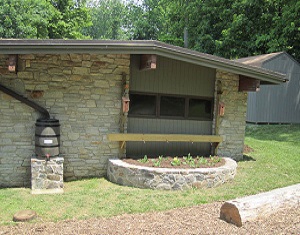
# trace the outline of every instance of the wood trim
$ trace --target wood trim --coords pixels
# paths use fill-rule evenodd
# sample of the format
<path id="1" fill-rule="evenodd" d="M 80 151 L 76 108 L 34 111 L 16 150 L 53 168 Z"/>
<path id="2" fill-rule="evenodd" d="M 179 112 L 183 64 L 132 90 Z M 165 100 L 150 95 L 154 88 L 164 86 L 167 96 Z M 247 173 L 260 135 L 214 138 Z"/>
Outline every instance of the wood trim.
<path id="1" fill-rule="evenodd" d="M 163 142 L 161 141 L 172 142 L 204 142 L 219 143 L 223 141 L 223 137 L 215 135 L 197 135 L 175 134 L 148 134 L 126 133 L 115 133 L 113 134 L 108 134 L 108 140 L 111 141 L 141 141 L 143 142 L 148 141 Z"/>

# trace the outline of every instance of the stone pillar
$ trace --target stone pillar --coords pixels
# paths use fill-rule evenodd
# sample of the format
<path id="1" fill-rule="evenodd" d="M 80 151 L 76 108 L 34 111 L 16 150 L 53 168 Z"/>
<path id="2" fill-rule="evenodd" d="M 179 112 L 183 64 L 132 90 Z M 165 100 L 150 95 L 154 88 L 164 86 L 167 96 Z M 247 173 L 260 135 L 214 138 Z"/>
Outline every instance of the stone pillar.
<path id="1" fill-rule="evenodd" d="M 219 144 L 217 151 L 217 155 L 224 157 L 229 157 L 235 160 L 241 160 L 243 157 L 243 153 L 245 133 L 246 120 L 247 102 L 247 92 L 238 92 L 239 84 L 239 75 L 219 70 L 217 70 L 216 77 L 215 102 L 216 106 L 214 112 L 214 129 L 216 134 L 223 137 L 223 142 Z M 220 116 L 218 112 L 218 105 L 221 101 L 225 106 L 225 112 L 223 116 Z"/>
<path id="2" fill-rule="evenodd" d="M 51 157 L 50 160 L 43 159 L 39 159 L 32 155 L 31 162 L 31 182 L 32 194 L 44 194 L 63 193 L 63 164 L 64 160 L 63 157 Z"/>

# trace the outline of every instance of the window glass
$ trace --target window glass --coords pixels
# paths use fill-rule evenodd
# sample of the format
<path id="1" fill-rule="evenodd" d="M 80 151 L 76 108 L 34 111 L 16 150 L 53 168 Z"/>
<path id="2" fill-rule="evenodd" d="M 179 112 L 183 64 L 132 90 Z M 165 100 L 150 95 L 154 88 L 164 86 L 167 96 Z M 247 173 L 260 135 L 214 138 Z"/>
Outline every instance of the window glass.
<path id="1" fill-rule="evenodd" d="M 156 96 L 154 95 L 134 94 L 130 94 L 130 105 L 129 114 L 134 115 L 156 116 Z"/>
<path id="2" fill-rule="evenodd" d="M 160 115 L 163 116 L 167 116 L 184 117 L 185 111 L 185 98 L 181 97 L 162 96 L 161 95 L 160 104 Z"/>
<path id="3" fill-rule="evenodd" d="M 212 107 L 212 101 L 208 100 L 198 99 L 189 99 L 189 108 L 188 117 L 193 118 L 198 118 L 211 119 Z"/>

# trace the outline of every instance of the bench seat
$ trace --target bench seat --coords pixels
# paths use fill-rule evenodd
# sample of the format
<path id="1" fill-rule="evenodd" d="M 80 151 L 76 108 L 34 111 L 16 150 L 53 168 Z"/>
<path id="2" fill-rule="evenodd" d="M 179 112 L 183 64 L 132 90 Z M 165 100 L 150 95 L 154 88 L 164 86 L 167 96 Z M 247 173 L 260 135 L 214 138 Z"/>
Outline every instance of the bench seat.
<path id="1" fill-rule="evenodd" d="M 217 144 L 223 141 L 223 137 L 216 135 L 200 135 L 178 134 L 149 134 L 129 133 L 115 133 L 111 134 L 108 134 L 108 140 L 111 141 L 120 141 L 121 143 L 121 148 L 123 148 L 125 144 L 126 141 L 134 141 L 149 142 L 147 141 L 162 142 L 164 141 L 169 142 L 202 142 L 217 143 Z"/>

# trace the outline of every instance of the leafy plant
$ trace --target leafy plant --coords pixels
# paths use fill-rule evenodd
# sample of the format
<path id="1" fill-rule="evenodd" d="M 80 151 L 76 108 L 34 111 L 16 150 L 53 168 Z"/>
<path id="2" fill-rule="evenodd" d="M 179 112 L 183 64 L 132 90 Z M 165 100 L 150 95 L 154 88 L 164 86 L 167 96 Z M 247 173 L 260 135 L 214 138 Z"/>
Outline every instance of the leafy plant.
<path id="1" fill-rule="evenodd" d="M 211 156 L 210 154 L 210 159 L 211 163 L 215 164 L 221 161 L 221 158 L 217 156 Z"/>
<path id="2" fill-rule="evenodd" d="M 152 162 L 153 162 L 153 166 L 158 167 L 162 166 L 161 165 L 162 160 L 163 162 L 163 155 L 160 155 L 158 158 L 158 160 L 153 159 Z"/>
<path id="3" fill-rule="evenodd" d="M 183 163 L 183 164 L 187 164 L 191 167 L 196 167 L 195 160 L 190 154 L 189 152 L 188 156 L 185 156 L 182 158 L 186 161 L 184 162 Z"/>
<path id="4" fill-rule="evenodd" d="M 139 159 L 138 162 L 145 163 L 147 163 L 149 161 L 147 155 L 146 156 L 145 154 L 143 159 Z"/>
<path id="5" fill-rule="evenodd" d="M 201 157 L 197 156 L 198 163 L 197 164 L 198 168 L 200 165 L 206 165 L 208 162 L 208 160 L 202 156 Z"/>
<path id="6" fill-rule="evenodd" d="M 181 161 L 178 157 L 174 157 L 172 161 L 171 160 L 171 165 L 174 166 L 180 166 L 181 165 Z"/>

